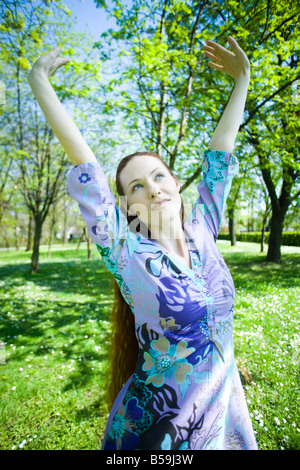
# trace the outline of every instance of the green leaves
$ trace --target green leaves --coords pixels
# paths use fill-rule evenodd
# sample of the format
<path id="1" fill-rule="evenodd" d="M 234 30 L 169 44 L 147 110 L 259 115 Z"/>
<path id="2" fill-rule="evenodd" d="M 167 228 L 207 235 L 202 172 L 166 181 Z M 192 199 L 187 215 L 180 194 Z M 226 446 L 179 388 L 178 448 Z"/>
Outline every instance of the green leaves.
<path id="1" fill-rule="evenodd" d="M 295 4 L 291 1 L 288 8 L 283 0 L 265 2 L 252 0 L 241 7 L 238 1 L 226 0 L 219 2 L 208 1 L 200 5 L 190 1 L 150 2 L 133 0 L 131 10 L 124 7 L 120 15 L 120 2 L 114 2 L 109 10 L 118 20 L 118 31 L 110 33 L 115 41 L 116 49 L 130 51 L 130 60 L 125 62 L 125 53 L 119 53 L 121 74 L 128 84 L 120 95 L 121 99 L 113 102 L 121 106 L 127 123 L 141 139 L 141 146 L 155 149 L 174 162 L 174 170 L 188 181 L 197 168 L 197 158 L 200 165 L 200 156 L 206 147 L 229 97 L 232 84 L 224 75 L 209 70 L 201 52 L 201 45 L 208 39 L 214 40 L 226 47 L 229 34 L 234 37 L 250 59 L 251 65 L 251 80 L 244 118 L 238 138 L 237 151 L 241 164 L 241 174 L 248 174 L 243 180 L 240 194 L 248 194 L 258 178 L 253 166 L 258 165 L 261 172 L 268 175 L 268 189 L 280 195 L 280 184 L 289 179 L 289 190 L 294 191 L 296 174 L 299 170 L 299 145 L 295 144 L 299 139 L 299 111 L 292 101 L 293 91 L 290 86 L 300 75 L 300 67 L 298 53 L 300 44 L 299 13 Z M 258 200 L 261 194 L 261 185 L 254 190 Z M 131 112 L 134 106 L 139 112 L 139 119 Z M 287 191 L 287 183 L 283 189 Z"/>

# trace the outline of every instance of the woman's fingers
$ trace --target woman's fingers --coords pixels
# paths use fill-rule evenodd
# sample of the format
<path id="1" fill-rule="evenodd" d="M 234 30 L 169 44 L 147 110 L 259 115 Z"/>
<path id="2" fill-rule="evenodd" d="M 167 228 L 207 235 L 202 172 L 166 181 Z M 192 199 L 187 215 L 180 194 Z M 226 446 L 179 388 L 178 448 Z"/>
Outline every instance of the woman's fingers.
<path id="1" fill-rule="evenodd" d="M 235 58 L 236 56 L 236 61 L 239 65 L 242 69 L 243 68 L 246 73 L 249 73 L 250 67 L 250 63 L 248 58 L 243 50 L 239 45 L 238 43 L 233 37 L 229 36 L 228 41 L 230 45 L 234 52 Z"/>
<path id="2" fill-rule="evenodd" d="M 69 61 L 69 59 L 64 57 L 57 57 L 51 66 L 50 65 L 49 72 L 49 76 L 50 76 L 54 75 L 57 70 L 68 63 Z"/>
<path id="3" fill-rule="evenodd" d="M 213 51 L 217 54 L 221 54 L 220 55 L 224 54 L 224 52 L 229 52 L 227 49 L 222 46 L 218 44 L 213 41 L 207 40 L 206 43 L 207 44 L 203 46 L 204 49 L 209 51 Z"/>
<path id="4" fill-rule="evenodd" d="M 69 62 L 69 58 L 63 57 L 61 58 L 59 58 L 59 67 L 60 67 L 67 64 Z"/>
<path id="5" fill-rule="evenodd" d="M 49 66 L 54 63 L 59 56 L 60 54 L 60 47 L 58 46 L 54 48 L 49 52 L 40 57 L 37 62 L 39 62 L 45 65 L 45 66 Z"/>
<path id="6" fill-rule="evenodd" d="M 207 40 L 205 46 L 204 44 L 203 49 L 208 51 L 210 52 L 214 51 L 216 54 L 220 54 L 228 53 L 232 54 L 230 51 L 217 43 L 213 41 L 209 40 Z M 228 37 L 228 42 L 230 46 L 233 50 L 237 52 L 241 52 L 242 50 L 235 39 L 231 36 Z"/>
<path id="7" fill-rule="evenodd" d="M 233 50 L 234 51 L 238 53 L 240 53 L 242 50 L 238 44 L 238 42 L 231 36 L 228 37 L 228 42 L 230 46 Z"/>
<path id="8" fill-rule="evenodd" d="M 216 60 L 214 59 L 217 59 L 216 54 L 215 56 L 212 52 L 206 51 L 204 52 L 206 57 Z"/>
<path id="9" fill-rule="evenodd" d="M 213 41 L 207 40 L 205 45 L 202 48 L 205 54 L 211 61 L 207 64 L 216 70 L 224 72 L 233 78 L 237 78 L 241 73 L 249 73 L 250 64 L 244 52 L 240 47 L 235 39 L 230 35 L 227 40 L 232 51 L 227 49 Z"/>
<path id="10" fill-rule="evenodd" d="M 59 46 L 55 46 L 49 53 L 50 54 L 54 57 L 55 57 L 59 56 L 60 52 L 61 51 Z"/>
<path id="11" fill-rule="evenodd" d="M 218 61 L 227 60 L 231 58 L 234 58 L 234 54 L 230 51 L 219 45 L 210 41 L 211 45 L 206 45 L 201 49 L 203 49 L 206 56 L 213 59 Z"/>
<path id="12" fill-rule="evenodd" d="M 221 65 L 217 64 L 213 62 L 210 62 L 207 64 L 216 70 L 223 72 L 224 72 L 224 67 Z"/>
<path id="13" fill-rule="evenodd" d="M 69 59 L 65 57 L 59 57 L 61 51 L 59 46 L 57 46 L 54 48 L 48 53 L 43 56 L 43 60 L 45 68 L 46 68 L 48 77 L 54 75 L 57 70 L 61 67 L 65 65 L 69 62 Z"/>
<path id="14" fill-rule="evenodd" d="M 60 53 L 60 48 L 61 47 L 57 46 L 47 53 L 38 58 L 33 65 L 29 75 L 32 79 L 36 74 L 42 74 L 49 78 L 51 76 L 55 74 L 56 70 L 65 65 L 69 62 L 69 59 L 65 57 L 59 57 Z"/>

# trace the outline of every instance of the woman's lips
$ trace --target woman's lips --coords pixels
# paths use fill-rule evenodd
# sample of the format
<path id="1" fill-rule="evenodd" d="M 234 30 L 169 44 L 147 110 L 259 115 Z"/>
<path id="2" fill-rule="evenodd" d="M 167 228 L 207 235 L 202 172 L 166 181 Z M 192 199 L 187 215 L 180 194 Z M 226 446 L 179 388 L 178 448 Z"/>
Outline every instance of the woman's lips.
<path id="1" fill-rule="evenodd" d="M 171 199 L 163 199 L 163 200 L 156 202 L 158 203 L 152 204 L 152 206 L 155 210 L 156 209 L 160 208 L 166 205 L 170 200 Z"/>

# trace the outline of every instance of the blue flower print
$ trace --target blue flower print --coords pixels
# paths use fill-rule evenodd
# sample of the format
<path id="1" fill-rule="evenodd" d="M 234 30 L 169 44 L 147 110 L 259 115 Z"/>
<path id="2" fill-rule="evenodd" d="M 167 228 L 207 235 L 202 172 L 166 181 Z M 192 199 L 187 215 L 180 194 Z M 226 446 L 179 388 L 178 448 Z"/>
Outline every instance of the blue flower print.
<path id="1" fill-rule="evenodd" d="M 108 450 L 133 449 L 138 445 L 139 439 L 138 433 L 134 432 L 135 428 L 135 423 L 143 417 L 143 410 L 138 404 L 137 398 L 133 397 L 126 404 L 121 406 L 114 418 L 109 434 L 108 442 L 106 448 Z"/>
<path id="2" fill-rule="evenodd" d="M 164 450 L 171 450 L 172 448 L 172 439 L 170 435 L 171 434 L 166 433 L 163 441 L 161 444 L 161 449 Z M 189 450 L 189 446 L 188 441 L 185 441 L 180 445 L 179 450 Z"/>
<path id="3" fill-rule="evenodd" d="M 148 377 L 145 384 L 153 383 L 152 384 L 157 387 L 161 387 L 165 382 L 165 377 L 169 378 L 174 375 L 175 381 L 179 384 L 185 383 L 186 375 L 192 374 L 193 366 L 187 361 L 186 357 L 192 354 L 196 350 L 193 348 L 187 348 L 188 343 L 185 341 L 181 341 L 175 345 L 171 345 L 166 337 L 163 337 L 158 340 L 153 340 L 151 343 L 151 348 L 148 353 L 144 352 L 144 357 L 145 361 L 142 370 L 147 371 Z"/>
<path id="4" fill-rule="evenodd" d="M 208 160 L 206 156 L 207 151 L 205 154 L 202 166 L 203 174 L 203 179 L 208 187 L 211 194 L 215 191 L 216 182 L 220 182 L 224 181 L 224 172 L 228 167 L 228 163 L 224 159 L 224 152 L 217 151 L 213 151 L 210 156 Z"/>
<path id="5" fill-rule="evenodd" d="M 88 173 L 82 173 L 80 177 L 79 178 L 80 183 L 83 183 L 84 184 L 88 182 L 89 181 L 91 181 L 91 179 Z"/>

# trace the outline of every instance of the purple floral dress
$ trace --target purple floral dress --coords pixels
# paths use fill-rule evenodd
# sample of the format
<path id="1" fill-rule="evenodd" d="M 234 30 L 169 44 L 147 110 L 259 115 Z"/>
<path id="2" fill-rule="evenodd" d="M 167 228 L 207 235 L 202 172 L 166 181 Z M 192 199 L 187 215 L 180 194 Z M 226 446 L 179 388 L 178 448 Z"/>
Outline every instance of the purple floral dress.
<path id="1" fill-rule="evenodd" d="M 117 281 L 124 298 L 130 306 L 135 319 L 136 336 L 139 344 L 139 354 L 135 372 L 122 389 L 109 415 L 102 446 L 103 450 L 208 450 L 257 449 L 256 443 L 239 374 L 235 362 L 232 329 L 233 325 L 234 285 L 229 271 L 216 245 L 216 241 L 226 199 L 232 180 L 238 169 L 238 163 L 233 155 L 219 151 L 205 151 L 203 165 L 203 179 L 198 186 L 199 197 L 184 225 L 190 256 L 192 270 L 170 254 L 157 242 L 130 231 L 126 217 L 119 209 L 99 163 L 87 163 L 78 165 L 71 170 L 68 182 L 68 193 L 78 201 L 91 238 L 95 242 L 104 262 Z"/>

